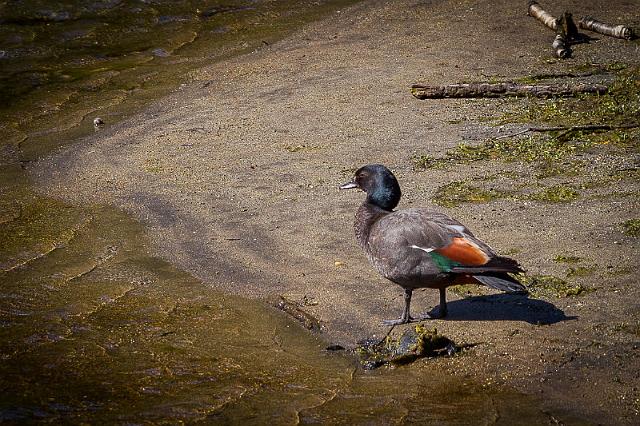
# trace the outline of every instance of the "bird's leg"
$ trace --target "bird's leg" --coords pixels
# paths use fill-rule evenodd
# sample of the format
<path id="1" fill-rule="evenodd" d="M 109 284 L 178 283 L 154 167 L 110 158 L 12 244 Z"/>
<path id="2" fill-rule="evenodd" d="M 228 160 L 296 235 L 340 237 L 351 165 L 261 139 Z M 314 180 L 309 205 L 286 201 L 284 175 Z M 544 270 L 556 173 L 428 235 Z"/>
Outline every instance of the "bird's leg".
<path id="1" fill-rule="evenodd" d="M 440 294 L 439 311 L 439 317 L 442 318 L 446 316 L 448 312 L 447 306 L 446 295 L 446 288 L 442 288 L 440 289 L 439 290 Z"/>
<path id="2" fill-rule="evenodd" d="M 410 305 L 412 294 L 412 289 L 408 288 L 404 288 L 404 307 L 402 315 L 399 319 L 395 320 L 383 320 L 383 324 L 389 326 L 393 326 L 408 323 L 413 319 L 410 315 Z"/>
<path id="3" fill-rule="evenodd" d="M 435 308 L 428 312 L 421 314 L 418 318 L 419 320 L 444 318 L 447 314 L 446 288 L 439 289 L 440 293 L 440 301 L 437 314 L 434 312 Z"/>

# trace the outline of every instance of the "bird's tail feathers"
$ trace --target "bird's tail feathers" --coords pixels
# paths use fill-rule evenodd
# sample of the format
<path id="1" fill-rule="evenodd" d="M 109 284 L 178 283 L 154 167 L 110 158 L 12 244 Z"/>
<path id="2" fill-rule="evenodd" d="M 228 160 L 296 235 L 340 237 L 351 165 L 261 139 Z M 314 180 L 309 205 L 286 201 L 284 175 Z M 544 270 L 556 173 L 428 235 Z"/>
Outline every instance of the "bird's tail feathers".
<path id="1" fill-rule="evenodd" d="M 451 268 L 450 272 L 454 273 L 471 274 L 481 274 L 495 272 L 499 275 L 506 272 L 513 273 L 521 273 L 526 271 L 513 259 L 499 256 L 492 259 L 484 265 L 476 266 L 456 266 Z"/>
<path id="2" fill-rule="evenodd" d="M 527 289 L 520 283 L 505 273 L 503 274 L 481 275 L 473 275 L 473 278 L 486 286 L 510 293 L 526 293 Z"/>
<path id="3" fill-rule="evenodd" d="M 517 261 L 511 258 L 507 257 L 500 256 L 496 256 L 490 260 L 486 266 L 489 267 L 499 268 L 506 272 L 514 272 L 512 273 L 524 272 L 523 268 L 519 265 Z"/>

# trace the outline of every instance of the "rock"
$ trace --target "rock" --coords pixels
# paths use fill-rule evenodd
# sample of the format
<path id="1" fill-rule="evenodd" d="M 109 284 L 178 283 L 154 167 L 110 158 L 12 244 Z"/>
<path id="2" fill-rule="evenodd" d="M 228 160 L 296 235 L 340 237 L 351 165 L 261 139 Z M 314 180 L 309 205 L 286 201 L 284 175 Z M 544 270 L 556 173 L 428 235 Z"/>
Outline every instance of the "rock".
<path id="1" fill-rule="evenodd" d="M 356 348 L 356 353 L 360 356 L 362 364 L 365 369 L 372 369 L 387 364 L 401 365 L 410 363 L 420 358 L 426 357 L 447 356 L 451 356 L 456 352 L 458 348 L 453 341 L 442 335 L 438 334 L 436 329 L 428 329 L 421 324 L 418 324 L 407 329 L 396 339 L 390 336 L 379 342 L 365 342 Z"/>

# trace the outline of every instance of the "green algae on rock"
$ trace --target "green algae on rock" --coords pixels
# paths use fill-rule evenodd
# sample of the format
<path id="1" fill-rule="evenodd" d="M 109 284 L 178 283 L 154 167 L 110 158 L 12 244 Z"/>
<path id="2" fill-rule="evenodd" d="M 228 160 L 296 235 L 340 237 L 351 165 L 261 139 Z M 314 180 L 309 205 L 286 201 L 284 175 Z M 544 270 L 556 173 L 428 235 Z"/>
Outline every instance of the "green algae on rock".
<path id="1" fill-rule="evenodd" d="M 365 369 L 371 369 L 379 367 L 386 364 L 397 365 L 407 364 L 424 357 L 433 357 L 454 354 L 457 350 L 456 346 L 451 340 L 444 336 L 439 334 L 436 329 L 429 329 L 421 324 L 417 324 L 406 329 L 399 337 L 395 338 L 388 335 L 381 341 L 367 342 L 356 348 L 355 352 L 360 358 L 361 363 Z"/>

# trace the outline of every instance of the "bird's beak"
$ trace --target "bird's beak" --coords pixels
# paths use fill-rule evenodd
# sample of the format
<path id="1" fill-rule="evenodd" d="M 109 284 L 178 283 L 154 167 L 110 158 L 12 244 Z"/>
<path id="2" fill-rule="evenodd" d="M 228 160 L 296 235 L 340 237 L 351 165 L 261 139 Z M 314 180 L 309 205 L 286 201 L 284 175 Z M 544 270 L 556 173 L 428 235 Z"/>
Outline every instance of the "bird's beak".
<path id="1" fill-rule="evenodd" d="M 339 189 L 343 190 L 350 189 L 359 188 L 359 185 L 355 182 L 349 182 L 339 186 Z"/>

